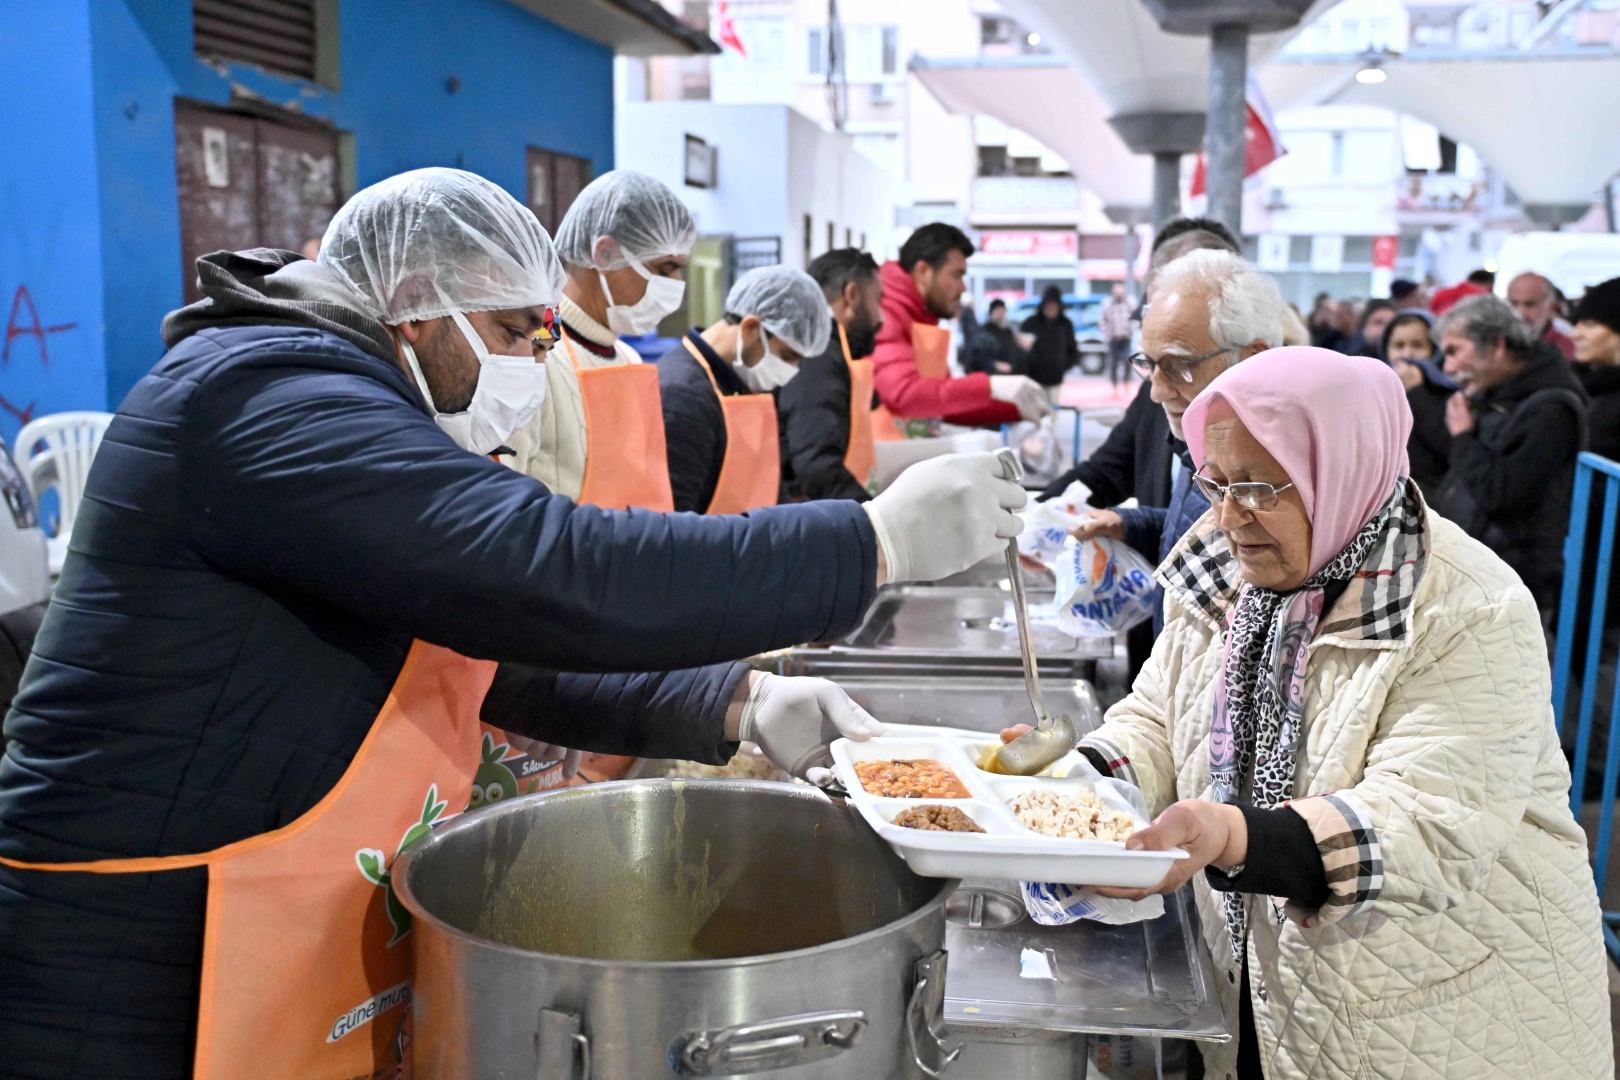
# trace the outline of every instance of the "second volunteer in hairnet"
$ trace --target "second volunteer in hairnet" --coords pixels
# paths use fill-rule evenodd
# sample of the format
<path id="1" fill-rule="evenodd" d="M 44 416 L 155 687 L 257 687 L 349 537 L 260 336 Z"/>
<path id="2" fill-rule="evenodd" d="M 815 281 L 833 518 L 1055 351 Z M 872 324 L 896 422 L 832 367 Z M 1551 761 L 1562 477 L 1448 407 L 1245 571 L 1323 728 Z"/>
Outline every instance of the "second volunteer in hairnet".
<path id="1" fill-rule="evenodd" d="M 803 271 L 780 265 L 753 269 L 737 280 L 726 299 L 724 317 L 704 331 L 692 330 L 658 361 L 659 377 L 671 489 L 675 510 L 714 513 L 736 513 L 776 504 L 780 485 L 780 456 L 775 392 L 796 375 L 800 359 L 824 351 L 832 328 L 827 306 L 815 281 Z"/>
<path id="2" fill-rule="evenodd" d="M 286 251 L 221 252 L 198 261 L 204 301 L 171 314 L 162 328 L 168 351 L 119 406 L 91 471 L 63 575 L 5 728 L 10 741 L 0 765 L 0 1045 L 18 1075 L 280 1080 L 398 1073 L 413 948 L 388 890 L 396 851 L 447 817 L 502 793 L 511 764 L 493 729 L 595 749 L 629 748 L 723 762 L 746 737 L 790 769 L 829 734 L 866 735 L 875 725 L 827 682 L 757 676 L 733 658 L 849 630 L 885 579 L 935 579 L 998 551 L 1025 496 L 984 453 L 917 464 L 871 504 L 817 503 L 720 518 L 579 506 L 484 455 L 539 404 L 530 342 L 558 288 L 552 245 L 530 212 L 490 182 L 452 169 L 408 172 L 358 193 L 332 221 L 317 264 Z"/>
<path id="3" fill-rule="evenodd" d="M 567 274 L 558 308 L 563 337 L 547 358 L 547 399 L 533 420 L 515 432 L 508 443 L 517 453 L 513 465 L 559 494 L 606 508 L 672 509 L 656 373 L 621 337 L 645 335 L 680 307 L 684 294 L 683 272 L 697 232 L 689 212 L 672 190 L 655 178 L 629 170 L 615 170 L 598 178 L 582 190 L 558 227 L 556 247 Z"/>

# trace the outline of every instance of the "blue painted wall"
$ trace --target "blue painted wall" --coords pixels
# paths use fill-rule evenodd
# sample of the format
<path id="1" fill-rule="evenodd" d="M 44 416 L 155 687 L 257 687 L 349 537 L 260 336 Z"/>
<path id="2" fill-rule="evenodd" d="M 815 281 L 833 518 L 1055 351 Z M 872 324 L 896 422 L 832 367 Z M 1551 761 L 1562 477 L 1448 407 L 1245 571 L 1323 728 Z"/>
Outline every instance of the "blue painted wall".
<path id="1" fill-rule="evenodd" d="M 357 182 L 362 187 L 406 169 L 441 164 L 478 172 L 525 200 L 528 144 L 586 157 L 597 175 L 613 167 L 612 52 L 502 0 L 339 0 L 341 90 L 335 91 L 232 64 L 224 74 L 197 60 L 192 48 L 191 5 L 183 0 L 52 0 L 10 6 L 0 32 L 0 130 L 8 135 L 0 160 L 0 313 L 9 312 L 20 285 L 33 305 L 12 316 L 0 372 L 0 435 L 11 441 L 30 406 L 33 416 L 75 408 L 112 409 L 163 352 L 157 329 L 164 314 L 181 304 L 182 286 L 173 122 L 175 96 L 225 105 L 235 88 L 328 120 L 354 136 Z"/>

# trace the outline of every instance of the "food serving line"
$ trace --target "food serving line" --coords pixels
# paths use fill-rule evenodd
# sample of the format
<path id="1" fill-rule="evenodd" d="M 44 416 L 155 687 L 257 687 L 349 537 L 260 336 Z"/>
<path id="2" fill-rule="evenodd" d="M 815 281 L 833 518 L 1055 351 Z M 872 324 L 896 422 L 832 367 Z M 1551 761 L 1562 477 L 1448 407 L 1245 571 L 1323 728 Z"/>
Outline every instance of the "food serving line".
<path id="1" fill-rule="evenodd" d="M 767 1075 L 804 1080 L 914 1080 L 943 1076 L 956 1080 L 1085 1080 L 1091 1037 L 1109 1036 L 1115 1076 L 1153 1077 L 1152 1042 L 1121 1043 L 1120 1036 L 1228 1040 L 1188 888 L 1167 899 L 1162 917 L 1130 924 L 1039 925 L 1026 914 L 1018 881 L 1009 876 L 924 877 L 877 830 L 870 797 L 765 781 L 648 779 L 589 786 L 516 799 L 447 826 L 402 856 L 394 877 L 399 897 L 415 918 L 417 961 L 413 1023 L 416 1075 L 424 1080 L 471 1077 L 557 1078 Z M 758 660 L 773 672 L 830 677 L 891 729 L 891 737 L 849 746 L 867 760 L 927 753 L 948 758 L 960 774 L 975 768 L 948 739 L 950 728 L 986 736 L 1030 718 L 1007 577 L 984 564 L 952 585 L 885 587 L 860 627 L 839 643 L 788 650 Z M 1034 638 L 1047 701 L 1085 733 L 1101 721 L 1092 683 L 1097 659 L 1113 653 L 1110 639 L 1075 639 L 1036 624 Z M 990 780 L 1030 782 L 973 771 L 969 783 L 982 798 Z M 925 832 L 921 846 L 947 846 L 962 835 Z M 1139 1059 L 1122 1070 L 1120 1050 Z"/>

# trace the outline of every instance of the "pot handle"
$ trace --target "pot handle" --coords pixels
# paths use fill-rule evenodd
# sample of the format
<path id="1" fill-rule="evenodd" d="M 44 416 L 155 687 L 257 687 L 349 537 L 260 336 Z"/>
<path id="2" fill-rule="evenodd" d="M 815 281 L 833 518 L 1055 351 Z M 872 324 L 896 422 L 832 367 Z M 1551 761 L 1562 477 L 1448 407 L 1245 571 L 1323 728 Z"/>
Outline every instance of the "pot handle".
<path id="1" fill-rule="evenodd" d="M 576 1014 L 548 1008 L 540 1011 L 538 1035 L 538 1060 L 537 1080 L 575 1080 L 576 1074 L 574 1065 L 576 1054 L 581 1064 L 577 1080 L 591 1080 L 591 1054 L 589 1037 L 582 1031 L 581 1018 Z"/>
<path id="2" fill-rule="evenodd" d="M 674 1041 L 669 1054 L 671 1069 L 680 1076 L 729 1076 L 771 1071 L 829 1058 L 855 1046 L 868 1022 L 862 1010 L 840 1010 L 786 1016 L 714 1030 L 690 1032 Z"/>
<path id="3" fill-rule="evenodd" d="M 948 953 L 944 950 L 939 950 L 929 956 L 919 959 L 915 966 L 916 981 L 908 1004 L 905 1020 L 908 1043 L 914 1063 L 927 1076 L 936 1080 L 960 1057 L 965 1048 L 961 1043 L 950 1047 L 944 1040 L 943 1013 Z M 924 1060 L 917 1033 L 919 1024 L 933 1048 L 932 1056 L 938 1057 L 938 1066 L 931 1066 Z"/>

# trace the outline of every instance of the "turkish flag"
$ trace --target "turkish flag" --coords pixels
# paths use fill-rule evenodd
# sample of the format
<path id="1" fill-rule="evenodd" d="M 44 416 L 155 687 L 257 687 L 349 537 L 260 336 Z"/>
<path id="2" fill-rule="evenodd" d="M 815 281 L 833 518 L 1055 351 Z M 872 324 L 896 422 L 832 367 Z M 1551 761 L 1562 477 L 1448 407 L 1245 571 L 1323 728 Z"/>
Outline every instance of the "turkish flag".
<path id="1" fill-rule="evenodd" d="M 718 30 L 716 40 L 720 45 L 732 48 L 745 58 L 747 57 L 746 50 L 738 35 L 730 12 L 727 0 L 716 0 L 716 22 Z"/>
<path id="2" fill-rule="evenodd" d="M 1247 113 L 1245 131 L 1245 154 L 1244 177 L 1252 176 L 1287 152 L 1281 143 L 1269 105 L 1259 84 L 1251 72 L 1247 88 Z M 1200 153 L 1197 159 L 1189 193 L 1193 196 L 1204 195 L 1207 189 L 1206 162 L 1204 153 Z"/>

